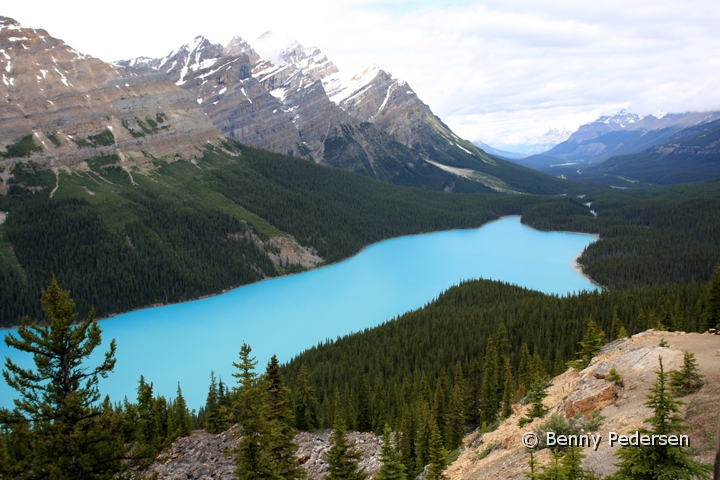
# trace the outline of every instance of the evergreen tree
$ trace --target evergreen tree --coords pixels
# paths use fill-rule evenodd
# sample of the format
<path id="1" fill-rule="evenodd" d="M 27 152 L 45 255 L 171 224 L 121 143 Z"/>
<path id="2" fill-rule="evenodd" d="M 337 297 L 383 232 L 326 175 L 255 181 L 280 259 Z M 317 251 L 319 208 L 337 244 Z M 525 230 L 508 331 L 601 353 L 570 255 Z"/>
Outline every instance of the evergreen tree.
<path id="1" fill-rule="evenodd" d="M 172 415 L 174 428 L 170 436 L 172 441 L 181 437 L 186 437 L 190 435 L 191 431 L 189 414 L 186 402 L 183 396 L 179 382 L 178 381 L 177 396 L 173 403 L 171 414 Z"/>
<path id="2" fill-rule="evenodd" d="M 669 372 L 670 378 L 669 387 L 677 396 L 683 396 L 694 392 L 700 389 L 703 384 L 702 376 L 699 372 L 699 368 L 696 361 L 693 353 L 686 351 L 684 354 L 684 361 L 681 370 Z"/>
<path id="3" fill-rule="evenodd" d="M 581 349 L 577 354 L 578 358 L 574 361 L 568 362 L 568 365 L 578 371 L 582 370 L 587 367 L 592 359 L 606 343 L 606 337 L 604 332 L 598 328 L 597 324 L 590 318 L 585 336 L 582 341 L 579 342 Z"/>
<path id="4" fill-rule="evenodd" d="M 473 424 L 479 424 L 482 378 L 482 371 L 481 364 L 476 357 L 471 364 L 468 382 L 468 386 L 469 396 L 466 413 L 466 419 Z"/>
<path id="5" fill-rule="evenodd" d="M 464 412 L 466 408 L 466 395 L 465 382 L 463 377 L 461 364 L 458 361 L 455 368 L 455 377 L 450 402 L 447 419 L 446 430 L 447 448 L 454 449 L 462 445 L 462 440 L 465 433 Z"/>
<path id="6" fill-rule="evenodd" d="M 536 350 L 532 356 L 530 372 L 532 381 L 534 381 L 541 378 L 544 379 L 548 376 L 541 356 Z"/>
<path id="7" fill-rule="evenodd" d="M 503 392 L 502 403 L 501 419 L 505 419 L 513 415 L 512 402 L 515 392 L 514 379 L 512 373 L 512 366 L 509 359 L 506 359 L 504 368 L 505 372 L 505 383 Z"/>
<path id="8" fill-rule="evenodd" d="M 483 375 L 480 406 L 481 407 L 480 414 L 481 424 L 489 426 L 495 423 L 499 411 L 500 399 L 498 396 L 498 355 L 492 337 L 488 339 L 483 366 Z"/>
<path id="9" fill-rule="evenodd" d="M 392 443 L 390 426 L 386 423 L 383 433 L 382 440 L 383 444 L 381 448 L 380 459 L 382 463 L 382 467 L 375 476 L 375 480 L 407 480 L 406 468 L 401 459 L 401 454 Z"/>
<path id="10" fill-rule="evenodd" d="M 526 414 L 527 415 L 519 420 L 519 424 L 521 427 L 530 422 L 535 418 L 540 418 L 544 416 L 547 410 L 543 403 L 548 394 L 545 390 L 545 382 L 542 380 L 538 380 L 532 384 L 529 392 L 527 398 L 531 403 L 531 407 Z"/>
<path id="11" fill-rule="evenodd" d="M 149 461 L 156 456 L 161 444 L 161 436 L 159 431 L 158 420 L 154 407 L 155 403 L 153 397 L 153 385 L 146 383 L 142 375 L 139 381 L 137 400 L 137 405 L 132 409 L 131 414 L 134 418 L 136 435 L 137 446 L 132 455 L 137 459 L 142 459 Z"/>
<path id="12" fill-rule="evenodd" d="M 532 369 L 532 358 L 527 344 L 523 342 L 521 346 L 520 359 L 518 371 L 519 394 L 523 395 L 530 387 L 533 381 L 531 367 Z"/>
<path id="13" fill-rule="evenodd" d="M 619 330 L 618 337 L 617 339 L 624 339 L 629 337 L 629 336 L 624 326 L 621 326 Z"/>
<path id="14" fill-rule="evenodd" d="M 273 478 L 288 480 L 305 477 L 307 471 L 297 468 L 295 454 L 299 446 L 294 443 L 295 430 L 291 425 L 293 418 L 289 400 L 290 394 L 289 390 L 284 384 L 280 371 L 277 357 L 273 355 L 267 366 L 265 377 L 265 393 L 263 399 L 263 407 L 266 426 L 266 437 L 265 442 L 267 453 L 273 472 Z"/>
<path id="15" fill-rule="evenodd" d="M 239 434 L 243 437 L 235 449 L 236 478 L 243 480 L 254 480 L 274 478 L 265 442 L 266 426 L 262 415 L 260 399 L 260 393 L 257 383 L 257 375 L 254 370 L 256 364 L 255 357 L 251 356 L 252 348 L 243 342 L 240 353 L 240 362 L 232 364 L 240 371 L 232 374 L 240 382 L 236 408 L 239 413 Z"/>
<path id="16" fill-rule="evenodd" d="M 497 368 L 498 376 L 498 395 L 501 396 L 503 391 L 503 387 L 505 383 L 505 372 L 504 367 L 505 363 L 510 357 L 512 347 L 508 339 L 508 335 L 505 323 L 500 323 L 497 331 L 495 344 L 498 357 L 498 364 Z"/>
<path id="17" fill-rule="evenodd" d="M 537 480 L 539 472 L 538 473 L 538 468 L 536 460 L 534 458 L 534 453 L 532 449 L 530 449 L 529 452 L 528 467 L 531 469 L 525 473 L 525 477 L 531 480 Z"/>
<path id="18" fill-rule="evenodd" d="M 167 401 L 164 396 L 159 396 L 154 399 L 152 411 L 156 421 L 159 436 L 163 441 L 171 437 L 174 427 L 172 424 L 172 417 L 169 413 L 169 406 Z"/>
<path id="19" fill-rule="evenodd" d="M 334 430 L 330 439 L 330 448 L 327 454 L 328 469 L 327 480 L 364 480 L 367 476 L 363 469 L 358 471 L 358 462 L 361 457 L 361 453 L 350 445 L 345 430 L 345 424 L 339 416 L 335 421 Z"/>
<path id="20" fill-rule="evenodd" d="M 568 480 L 596 480 L 599 478 L 590 471 L 582 468 L 582 461 L 585 457 L 581 447 L 568 447 L 561 460 L 561 474 Z"/>
<path id="21" fill-rule="evenodd" d="M 446 444 L 447 440 L 446 435 L 448 422 L 449 412 L 447 389 L 447 378 L 443 369 L 438 378 L 434 395 L 433 414 L 433 420 L 439 429 L 443 443 Z"/>
<path id="22" fill-rule="evenodd" d="M 41 305 L 47 319 L 41 326 L 34 323 L 28 317 L 24 317 L 17 331 L 18 338 L 8 334 L 4 340 L 9 347 L 33 354 L 35 370 L 22 368 L 6 358 L 3 375 L 7 383 L 19 393 L 20 398 L 15 400 L 15 414 L 0 408 L 0 423 L 9 428 L 27 418 L 33 425 L 30 436 L 33 450 L 33 460 L 22 466 L 27 469 L 19 476 L 50 478 L 93 478 L 110 477 L 125 468 L 121 460 L 126 455 L 128 448 L 124 441 L 122 418 L 118 418 L 113 410 L 97 404 L 101 397 L 98 387 L 99 379 L 107 377 L 115 365 L 115 341 L 113 340 L 99 365 L 92 367 L 82 364 L 101 343 L 101 332 L 92 310 L 84 321 L 77 323 L 78 315 L 75 311 L 75 304 L 67 291 L 62 290 L 54 279 L 42 295 Z"/>
<path id="23" fill-rule="evenodd" d="M 357 413 L 356 422 L 357 430 L 361 432 L 368 432 L 372 431 L 372 417 L 369 390 L 364 372 L 361 369 L 356 380 L 356 402 Z"/>
<path id="24" fill-rule="evenodd" d="M 221 376 L 218 383 L 218 393 L 217 397 L 218 409 L 218 424 L 221 432 L 227 430 L 235 421 L 233 405 L 234 401 L 233 396 L 226 385 L 222 380 Z"/>
<path id="25" fill-rule="evenodd" d="M 215 376 L 213 371 L 211 371 L 211 380 L 206 401 L 205 410 L 205 429 L 210 433 L 220 433 L 224 430 L 222 428 L 223 426 L 220 417 L 220 410 L 218 395 L 218 389 Z"/>
<path id="26" fill-rule="evenodd" d="M 609 371 L 607 376 L 605 378 L 606 381 L 616 383 L 614 384 L 622 385 L 622 378 L 618 373 L 614 365 Z"/>
<path id="27" fill-rule="evenodd" d="M 611 332 L 610 336 L 612 341 L 627 337 L 627 333 L 626 333 L 623 325 L 619 318 L 617 306 L 614 310 L 613 315 L 611 326 Z M 623 336 L 623 332 L 626 334 Z"/>
<path id="28" fill-rule="evenodd" d="M 373 406 L 373 431 L 381 435 L 384 430 L 384 426 L 387 421 L 387 416 L 385 406 L 385 397 L 383 384 L 381 375 L 376 378 L 372 404 Z"/>
<path id="29" fill-rule="evenodd" d="M 448 477 L 443 473 L 447 466 L 447 452 L 443 446 L 438 427 L 433 423 L 431 427 L 431 434 L 429 446 L 429 459 L 430 463 L 425 480 L 438 480 L 447 479 Z"/>
<path id="30" fill-rule="evenodd" d="M 615 479 L 688 479 L 699 478 L 708 479 L 712 470 L 712 465 L 704 464 L 690 458 L 689 453 L 680 446 L 661 445 L 657 441 L 655 445 L 623 446 L 615 453 L 621 460 L 618 471 L 611 477 Z M 664 372 L 662 357 L 658 357 L 660 368 L 657 372 L 657 379 L 647 396 L 648 400 L 644 405 L 653 410 L 653 416 L 644 421 L 651 425 L 651 430 L 641 429 L 639 434 L 656 435 L 664 435 L 679 434 L 689 429 L 685 421 L 679 414 L 680 407 L 683 403 L 676 400 L 670 395 L 668 381 L 668 374 Z"/>
<path id="31" fill-rule="evenodd" d="M 413 417 L 409 406 L 405 405 L 403 409 L 400 431 L 400 435 L 398 444 L 402 461 L 406 468 L 406 472 L 413 473 L 415 468 L 415 459 L 416 453 L 415 449 L 416 435 L 415 425 L 413 421 Z"/>
<path id="32" fill-rule="evenodd" d="M 298 430 L 308 432 L 316 429 L 319 425 L 317 413 L 317 399 L 313 385 L 308 371 L 306 365 L 301 365 L 297 377 L 294 395 L 294 408 L 295 426 Z"/>
<path id="33" fill-rule="evenodd" d="M 714 274 L 707 289 L 707 304 L 705 314 L 707 328 L 716 328 L 720 329 L 720 263 L 718 263 L 715 269 Z"/>
<path id="34" fill-rule="evenodd" d="M 416 471 L 420 472 L 430 461 L 430 447 L 432 431 L 431 421 L 432 421 L 428 406 L 423 400 L 416 408 L 416 424 L 419 425 L 416 443 Z"/>

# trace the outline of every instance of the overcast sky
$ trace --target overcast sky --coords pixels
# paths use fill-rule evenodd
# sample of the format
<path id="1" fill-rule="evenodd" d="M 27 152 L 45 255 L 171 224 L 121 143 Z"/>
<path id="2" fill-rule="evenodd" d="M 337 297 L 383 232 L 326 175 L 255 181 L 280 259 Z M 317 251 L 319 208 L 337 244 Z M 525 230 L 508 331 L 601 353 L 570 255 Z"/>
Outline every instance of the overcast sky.
<path id="1" fill-rule="evenodd" d="M 268 29 L 295 38 L 305 46 L 319 46 L 343 73 L 357 73 L 374 62 L 397 78 L 405 79 L 425 102 L 460 136 L 501 148 L 524 143 L 554 127 L 575 130 L 579 125 L 623 108 L 640 115 L 690 111 L 720 110 L 720 10 L 716 0 L 548 1 L 451 1 L 355 0 L 351 1 L 301 0 L 217 0 L 204 2 L 129 0 L 103 3 L 97 0 L 7 1 L 0 13 L 34 28 L 43 28 L 82 52 L 110 61 L 139 56 L 160 57 L 199 34 L 224 45 L 236 34 L 250 43 Z"/>

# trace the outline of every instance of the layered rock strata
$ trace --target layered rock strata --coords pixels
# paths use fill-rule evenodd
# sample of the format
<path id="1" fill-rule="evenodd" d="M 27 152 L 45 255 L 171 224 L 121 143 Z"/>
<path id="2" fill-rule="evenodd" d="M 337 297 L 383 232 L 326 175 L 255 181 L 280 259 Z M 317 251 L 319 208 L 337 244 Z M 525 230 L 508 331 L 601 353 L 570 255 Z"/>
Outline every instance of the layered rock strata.
<path id="1" fill-rule="evenodd" d="M 80 53 L 44 30 L 26 27 L 7 17 L 0 17 L 0 70 L 2 77 L 0 94 L 0 164 L 8 165 L 20 161 L 31 161 L 51 167 L 72 165 L 86 159 L 101 155 L 117 154 L 122 162 L 150 162 L 150 157 L 178 159 L 196 157 L 206 142 L 219 143 L 223 136 L 212 124 L 192 96 L 157 73 L 128 72 L 123 68 Z"/>

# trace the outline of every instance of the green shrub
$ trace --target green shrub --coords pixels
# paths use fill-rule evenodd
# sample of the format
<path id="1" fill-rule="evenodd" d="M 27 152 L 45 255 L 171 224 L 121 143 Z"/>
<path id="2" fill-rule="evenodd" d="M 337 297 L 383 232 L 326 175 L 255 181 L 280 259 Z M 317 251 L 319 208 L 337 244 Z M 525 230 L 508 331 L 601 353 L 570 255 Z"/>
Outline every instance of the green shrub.
<path id="1" fill-rule="evenodd" d="M 547 432 L 553 432 L 557 435 L 581 435 L 598 430 L 605 418 L 597 412 L 594 412 L 589 420 L 580 412 L 567 420 L 561 413 L 553 413 L 546 422 L 534 429 L 534 432 L 540 440 L 538 449 L 547 448 Z M 557 446 L 558 449 L 564 450 L 568 447 Z"/>

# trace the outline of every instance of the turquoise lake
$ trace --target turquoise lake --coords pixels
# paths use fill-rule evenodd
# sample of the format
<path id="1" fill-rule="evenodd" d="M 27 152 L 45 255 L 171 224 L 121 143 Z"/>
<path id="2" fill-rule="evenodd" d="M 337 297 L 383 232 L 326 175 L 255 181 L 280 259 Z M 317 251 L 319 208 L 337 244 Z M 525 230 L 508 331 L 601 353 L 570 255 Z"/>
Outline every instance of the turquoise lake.
<path id="1" fill-rule="evenodd" d="M 463 280 L 478 278 L 500 280 L 548 293 L 564 294 L 598 288 L 575 268 L 575 259 L 595 238 L 590 235 L 562 232 L 541 232 L 522 225 L 519 217 L 506 217 L 477 229 L 448 231 L 392 239 L 369 246 L 355 256 L 340 263 L 300 274 L 268 280 L 235 289 L 221 295 L 184 303 L 144 309 L 115 316 L 100 322 L 104 343 L 94 359 L 96 365 L 112 337 L 117 341 L 117 363 L 114 372 L 100 384 L 101 391 L 116 402 L 126 397 L 135 402 L 137 384 L 141 374 L 154 385 L 156 394 L 174 397 L 179 381 L 190 409 L 204 404 L 212 370 L 228 384 L 234 385 L 232 362 L 236 361 L 243 341 L 251 345 L 261 373 L 274 353 L 282 363 L 319 342 L 375 326 L 411 310 L 422 307 L 445 290 Z M 31 357 L 8 348 L 3 341 L 0 345 L 0 358 L 8 356 L 26 368 L 32 366 Z M 1 380 L 0 406 L 11 407 L 15 392 Z"/>

